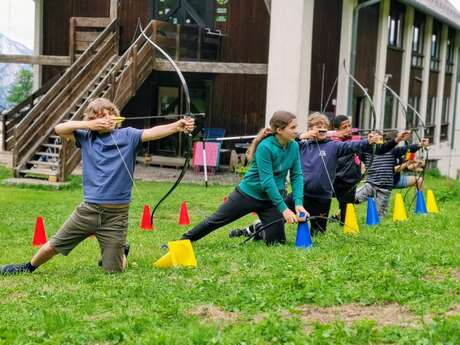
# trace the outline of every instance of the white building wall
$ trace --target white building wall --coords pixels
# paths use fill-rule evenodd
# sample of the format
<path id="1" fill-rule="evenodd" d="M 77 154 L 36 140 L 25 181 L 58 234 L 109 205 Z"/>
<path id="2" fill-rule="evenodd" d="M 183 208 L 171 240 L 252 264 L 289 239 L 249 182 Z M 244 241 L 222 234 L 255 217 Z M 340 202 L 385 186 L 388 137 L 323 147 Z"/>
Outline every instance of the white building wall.
<path id="1" fill-rule="evenodd" d="M 289 5 L 286 5 L 286 0 L 272 0 L 271 7 L 270 38 L 267 85 L 267 98 L 265 122 L 267 126 L 273 113 L 278 110 L 284 110 L 292 112 L 297 115 L 299 126 L 302 130 L 306 129 L 306 122 L 308 115 L 309 105 L 311 60 L 314 0 L 289 0 Z"/>

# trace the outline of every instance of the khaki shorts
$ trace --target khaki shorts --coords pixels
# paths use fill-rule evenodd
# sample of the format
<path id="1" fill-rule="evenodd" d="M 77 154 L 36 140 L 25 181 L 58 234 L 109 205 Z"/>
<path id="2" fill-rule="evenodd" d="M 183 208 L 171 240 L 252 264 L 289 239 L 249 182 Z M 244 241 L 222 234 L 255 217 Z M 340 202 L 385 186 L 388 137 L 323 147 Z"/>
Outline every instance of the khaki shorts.
<path id="1" fill-rule="evenodd" d="M 102 266 L 105 271 L 110 272 L 119 272 L 123 271 L 123 246 L 126 242 L 128 225 L 129 205 L 115 208 L 110 207 L 105 207 L 101 205 L 82 202 L 63 225 L 60 229 L 50 240 L 50 245 L 58 252 L 66 256 L 81 242 L 91 235 L 95 235 L 98 241 L 101 250 L 102 258 Z"/>

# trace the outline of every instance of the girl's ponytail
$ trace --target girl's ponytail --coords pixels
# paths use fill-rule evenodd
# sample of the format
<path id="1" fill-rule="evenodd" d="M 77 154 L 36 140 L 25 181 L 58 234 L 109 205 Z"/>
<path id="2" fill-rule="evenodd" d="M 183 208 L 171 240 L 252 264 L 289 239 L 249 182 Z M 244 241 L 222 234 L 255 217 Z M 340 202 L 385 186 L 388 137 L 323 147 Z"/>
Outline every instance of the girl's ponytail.
<path id="1" fill-rule="evenodd" d="M 285 111 L 278 111 L 273 114 L 270 120 L 270 128 L 265 128 L 259 131 L 256 137 L 252 142 L 247 151 L 246 156 L 249 162 L 254 158 L 257 147 L 260 142 L 269 135 L 276 134 L 277 129 L 284 129 L 290 122 L 296 118 L 295 114 Z"/>

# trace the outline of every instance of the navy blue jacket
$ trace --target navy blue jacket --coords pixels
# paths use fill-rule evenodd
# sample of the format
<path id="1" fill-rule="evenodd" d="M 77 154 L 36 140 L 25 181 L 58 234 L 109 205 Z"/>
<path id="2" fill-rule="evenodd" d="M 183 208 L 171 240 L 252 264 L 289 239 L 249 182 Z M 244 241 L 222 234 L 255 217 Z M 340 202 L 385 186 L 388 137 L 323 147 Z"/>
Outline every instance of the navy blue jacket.
<path id="1" fill-rule="evenodd" d="M 300 148 L 300 156 L 304 181 L 304 196 L 316 198 L 328 199 L 332 198 L 333 192 L 331 184 L 335 179 L 338 160 L 339 157 L 359 152 L 372 152 L 372 145 L 366 140 L 341 142 L 328 140 L 322 141 L 308 140 L 299 142 Z M 396 146 L 396 142 L 394 140 L 382 145 L 377 145 L 376 153 L 381 154 L 388 152 Z M 324 165 L 321 157 L 324 157 Z"/>

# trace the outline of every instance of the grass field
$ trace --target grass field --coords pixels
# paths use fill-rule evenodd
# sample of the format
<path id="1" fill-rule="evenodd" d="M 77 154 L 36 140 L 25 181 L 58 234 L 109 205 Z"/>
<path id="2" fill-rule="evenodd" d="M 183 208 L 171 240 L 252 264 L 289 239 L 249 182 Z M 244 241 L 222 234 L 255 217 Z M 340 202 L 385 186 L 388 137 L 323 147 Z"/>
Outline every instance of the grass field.
<path id="1" fill-rule="evenodd" d="M 369 228 L 364 225 L 366 206 L 357 206 L 362 234 L 358 237 L 344 236 L 339 226 L 331 224 L 326 235 L 315 238 L 313 249 L 301 250 L 294 247 L 296 229 L 294 225 L 287 227 L 288 245 L 267 247 L 262 243 L 239 244 L 241 240 L 229 239 L 227 235 L 229 229 L 254 221 L 252 216 L 214 233 L 193 245 L 199 265 L 196 269 L 154 269 L 151 264 L 165 252 L 161 245 L 180 236 L 186 229 L 177 225 L 180 202 L 187 200 L 193 225 L 212 212 L 231 190 L 232 186 L 212 186 L 207 189 L 201 186 L 181 184 L 158 210 L 154 232 L 140 232 L 139 227 L 143 204 L 153 204 L 169 188 L 170 184 L 137 182 L 139 193 L 135 193 L 130 215 L 129 240 L 131 244 L 130 265 L 125 274 L 105 275 L 96 264 L 100 254 L 95 240 L 86 240 L 67 257 L 58 257 L 32 274 L 6 277 L 0 277 L 0 344 L 325 344 L 460 344 L 460 183 L 429 176 L 427 186 L 435 191 L 441 211 L 440 215 L 414 216 L 411 209 L 409 221 L 395 225 L 388 217 L 380 226 Z M 35 251 L 31 243 L 36 216 L 43 215 L 48 236 L 53 235 L 81 200 L 80 178 L 74 178 L 71 187 L 60 191 L 0 186 L 0 264 L 27 261 Z M 0 179 L 9 176 L 9 171 L 0 167 Z"/>

